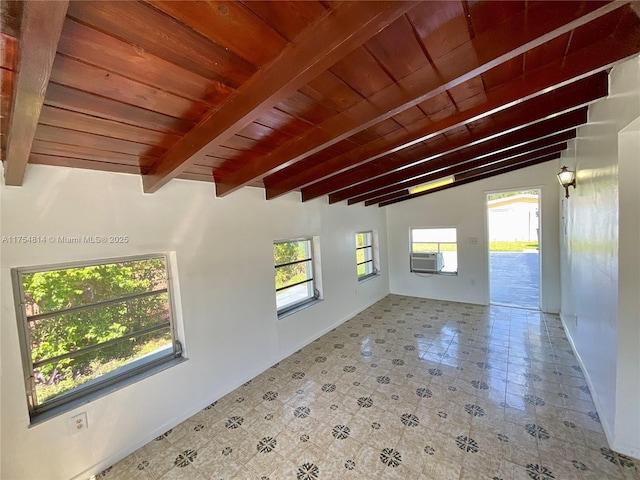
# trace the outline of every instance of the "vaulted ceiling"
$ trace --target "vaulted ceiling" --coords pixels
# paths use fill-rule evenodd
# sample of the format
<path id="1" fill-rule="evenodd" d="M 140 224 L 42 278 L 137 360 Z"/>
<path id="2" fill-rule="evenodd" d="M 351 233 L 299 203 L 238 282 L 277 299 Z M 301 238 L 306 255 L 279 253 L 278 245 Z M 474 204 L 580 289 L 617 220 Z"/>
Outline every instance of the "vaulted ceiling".
<path id="1" fill-rule="evenodd" d="M 242 1 L 4 1 L 1 16 L 1 153 L 7 186 L 28 183 L 28 163 L 140 174 L 144 191 L 153 194 L 175 178 L 215 182 L 216 196 L 227 196 L 244 186 L 264 187 L 267 200 L 298 190 L 303 201 L 328 195 L 329 201 L 383 206 L 558 158 L 587 118 L 587 105 L 608 94 L 608 68 L 640 51 L 640 9 L 638 2 L 576 1 L 343 1 Z M 411 196 L 409 188 L 452 175 L 454 183 Z"/>

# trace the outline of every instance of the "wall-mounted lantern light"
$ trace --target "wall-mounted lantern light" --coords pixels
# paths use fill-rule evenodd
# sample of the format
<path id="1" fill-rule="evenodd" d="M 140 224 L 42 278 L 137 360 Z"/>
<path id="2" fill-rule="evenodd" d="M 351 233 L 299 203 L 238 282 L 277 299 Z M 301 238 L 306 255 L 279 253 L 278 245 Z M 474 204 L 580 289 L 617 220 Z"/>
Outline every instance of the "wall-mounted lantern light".
<path id="1" fill-rule="evenodd" d="M 569 194 L 568 187 L 571 186 L 576 187 L 575 171 L 570 170 L 565 166 L 563 166 L 557 176 L 560 183 L 565 189 L 566 198 L 569 198 Z"/>

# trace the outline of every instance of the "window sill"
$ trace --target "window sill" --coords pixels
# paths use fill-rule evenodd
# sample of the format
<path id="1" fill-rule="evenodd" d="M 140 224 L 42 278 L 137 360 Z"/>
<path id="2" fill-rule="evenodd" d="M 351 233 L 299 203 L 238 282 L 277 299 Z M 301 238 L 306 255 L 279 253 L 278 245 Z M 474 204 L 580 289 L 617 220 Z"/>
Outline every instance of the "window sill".
<path id="1" fill-rule="evenodd" d="M 53 407 L 43 412 L 36 412 L 31 414 L 29 428 L 36 426 L 46 421 L 70 411 L 114 392 L 176 365 L 185 362 L 187 359 L 183 357 L 172 358 L 162 363 L 128 377 L 119 380 L 94 391 L 90 392 L 83 396 L 69 401 L 61 405 Z"/>
<path id="2" fill-rule="evenodd" d="M 458 272 L 419 272 L 414 271 L 410 272 L 413 273 L 418 276 L 425 277 L 439 276 L 450 277 L 454 277 L 458 276 Z"/>
<path id="3" fill-rule="evenodd" d="M 278 320 L 284 319 L 285 318 L 307 308 L 316 304 L 322 301 L 320 297 L 319 299 L 311 299 L 308 301 L 298 305 L 290 309 L 284 311 L 277 314 Z"/>
<path id="4" fill-rule="evenodd" d="M 358 279 L 358 283 L 364 283 L 368 281 L 381 276 L 380 272 L 372 274 L 360 278 Z"/>

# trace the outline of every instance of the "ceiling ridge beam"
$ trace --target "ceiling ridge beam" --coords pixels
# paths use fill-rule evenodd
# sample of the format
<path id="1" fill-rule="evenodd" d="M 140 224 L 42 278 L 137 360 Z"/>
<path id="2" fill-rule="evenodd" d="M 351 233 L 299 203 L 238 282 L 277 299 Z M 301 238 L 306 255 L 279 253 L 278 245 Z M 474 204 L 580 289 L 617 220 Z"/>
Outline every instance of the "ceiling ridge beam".
<path id="1" fill-rule="evenodd" d="M 309 81 L 374 36 L 387 25 L 415 6 L 415 2 L 386 1 L 382 2 L 346 2 L 339 4 L 285 47 L 276 58 L 257 72 L 244 84 L 221 106 L 212 112 L 170 149 L 143 179 L 143 188 L 146 193 L 153 193 L 181 173 L 211 150 L 222 144 L 267 110 L 288 97 Z"/>
<path id="2" fill-rule="evenodd" d="M 36 1 L 25 2 L 21 24 L 18 62 L 13 97 L 12 115 L 9 123 L 4 175 L 5 185 L 22 186 L 25 173 L 44 100 L 67 10 L 69 4 L 68 0 L 57 0 L 44 2 Z"/>
<path id="3" fill-rule="evenodd" d="M 295 189 L 304 187 L 363 164 L 426 140 L 436 135 L 490 115 L 545 93 L 550 88 L 555 89 L 605 69 L 637 52 L 640 47 L 640 31 L 628 36 L 624 45 L 609 36 L 558 61 L 550 62 L 507 83 L 494 88 L 486 92 L 487 102 L 445 118 L 434 123 L 428 119 L 421 120 L 400 130 L 395 131 L 352 150 L 318 163 L 299 173 L 286 176 L 284 171 L 264 179 L 267 199 L 273 199 Z M 606 64 L 602 65 L 600 59 L 606 54 Z"/>
<path id="4" fill-rule="evenodd" d="M 379 207 L 387 206 L 416 198 L 433 193 L 464 185 L 470 183 L 489 178 L 516 170 L 544 163 L 561 158 L 562 154 L 560 152 L 552 154 L 521 163 L 505 166 L 487 173 L 464 179 L 464 180 L 423 192 L 401 196 L 394 199 L 385 201 L 378 204 Z"/>
<path id="5" fill-rule="evenodd" d="M 219 175 L 216 179 L 216 191 L 218 196 L 223 196 L 257 179 L 276 172 L 418 104 L 512 59 L 528 51 L 613 11 L 627 3 L 615 1 L 600 7 L 590 2 L 561 3 L 554 15 L 549 15 L 548 7 L 542 3 L 518 13 L 514 18 L 464 44 L 438 59 L 437 64 L 439 70 L 450 72 L 446 77 L 435 71 L 430 65 L 426 65 L 412 74 L 374 94 L 350 108 L 322 122 L 303 134 L 280 146 L 260 159 L 226 175 Z M 492 49 L 499 48 L 499 53 L 489 49 L 490 44 Z"/>
<path id="6" fill-rule="evenodd" d="M 329 202 L 333 203 L 346 199 L 350 205 L 366 201 L 412 187 L 451 174 L 455 174 L 490 163 L 500 161 L 507 158 L 513 158 L 529 154 L 537 150 L 575 138 L 577 132 L 575 128 L 569 130 L 517 144 L 506 148 L 499 152 L 487 154 L 483 152 L 479 153 L 473 152 L 447 155 L 435 160 L 429 171 L 425 168 L 414 176 L 411 172 L 406 172 L 411 175 L 410 179 L 401 180 L 384 187 L 370 190 L 355 196 L 347 191 L 338 197 L 333 194 L 329 196 Z"/>
<path id="7" fill-rule="evenodd" d="M 606 72 L 600 72 L 592 76 L 535 98 L 499 113 L 491 124 L 476 128 L 473 133 L 438 142 L 435 138 L 436 146 L 425 145 L 420 159 L 411 158 L 404 160 L 397 160 L 386 157 L 364 164 L 323 181 L 315 183 L 302 189 L 303 201 L 344 189 L 352 185 L 372 180 L 397 170 L 403 169 L 428 161 L 435 156 L 463 148 L 469 144 L 488 140 L 493 137 L 505 135 L 509 130 L 518 129 L 541 121 L 550 116 L 574 109 L 607 95 L 608 91 L 608 77 Z"/>

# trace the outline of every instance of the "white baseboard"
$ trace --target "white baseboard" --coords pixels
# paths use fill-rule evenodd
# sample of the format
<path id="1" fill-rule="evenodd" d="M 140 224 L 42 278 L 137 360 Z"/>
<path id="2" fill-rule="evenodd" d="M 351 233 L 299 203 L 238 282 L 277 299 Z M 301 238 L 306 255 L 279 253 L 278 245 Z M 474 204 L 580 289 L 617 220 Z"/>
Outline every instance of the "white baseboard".
<path id="1" fill-rule="evenodd" d="M 612 450 L 623 454 L 633 458 L 640 461 L 640 450 L 637 446 L 633 446 L 620 442 L 615 441 L 610 445 Z"/>
<path id="2" fill-rule="evenodd" d="M 238 381 L 235 386 L 222 392 L 214 398 L 201 403 L 181 415 L 166 422 L 161 426 L 146 435 L 140 440 L 123 448 L 114 454 L 86 469 L 82 472 L 74 476 L 71 480 L 84 480 L 89 479 L 96 475 L 105 469 L 121 460 L 159 436 L 178 425 L 199 412 L 212 403 L 228 394 L 248 381 L 254 378 L 268 369 L 274 364 L 285 359 L 294 353 L 357 315 L 389 295 L 389 292 L 386 293 L 364 306 L 355 310 L 338 321 L 281 355 L 282 356 L 274 361 L 269 361 L 268 365 L 258 368 L 251 374 Z"/>
<path id="3" fill-rule="evenodd" d="M 640 449 L 615 441 L 614 431 L 608 423 L 606 418 L 600 414 L 599 418 L 608 443 L 611 449 L 617 452 L 636 458 L 640 459 Z M 595 393 L 597 391 L 593 383 L 582 359 L 578 351 L 570 334 L 565 317 L 561 312 L 560 314 L 560 318 L 568 340 L 582 370 L 589 388 L 592 393 L 592 398 L 597 411 L 599 412 L 603 411 L 599 399 Z"/>

